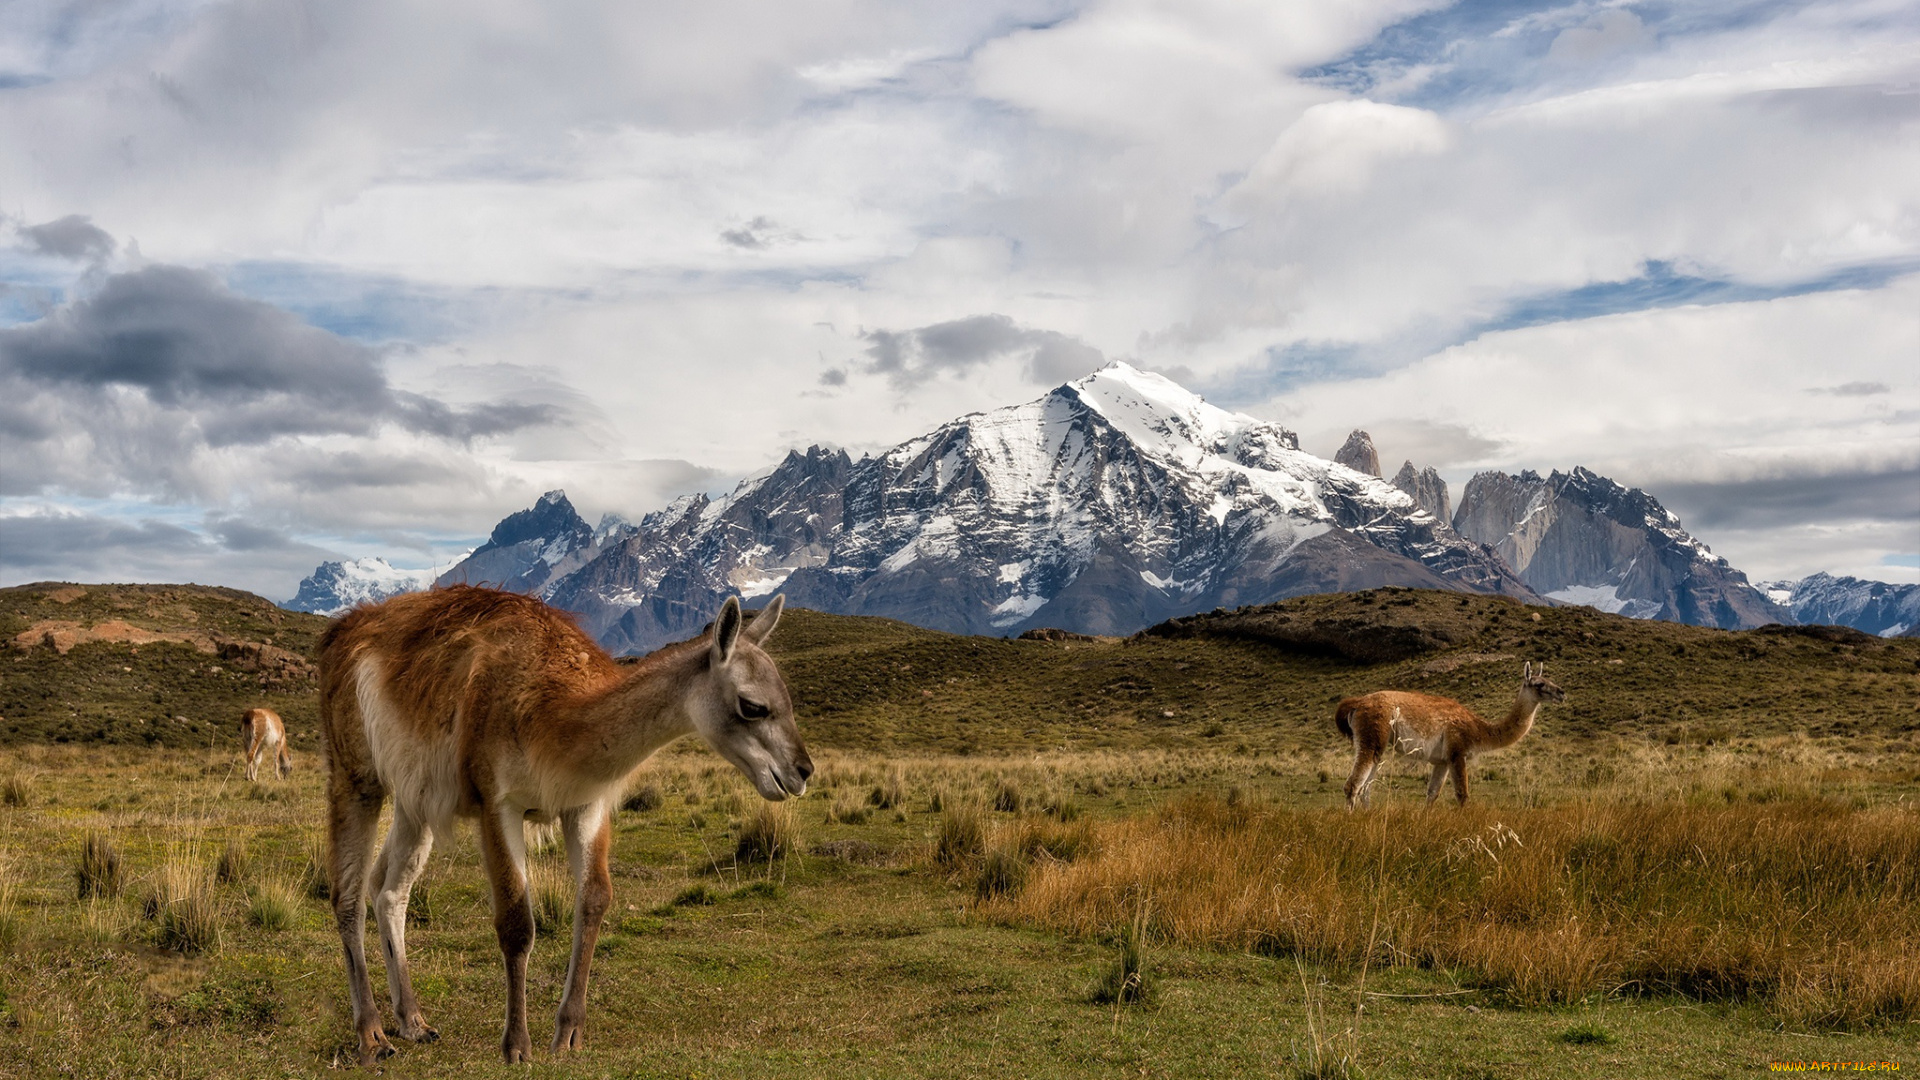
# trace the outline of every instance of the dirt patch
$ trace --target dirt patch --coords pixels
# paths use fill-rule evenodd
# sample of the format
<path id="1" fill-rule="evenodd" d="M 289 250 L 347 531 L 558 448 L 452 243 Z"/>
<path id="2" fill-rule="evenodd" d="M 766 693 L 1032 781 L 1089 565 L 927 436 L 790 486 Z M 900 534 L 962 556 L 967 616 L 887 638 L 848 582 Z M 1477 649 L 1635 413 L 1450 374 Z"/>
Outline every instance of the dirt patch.
<path id="1" fill-rule="evenodd" d="M 1512 653 L 1467 653 L 1438 658 L 1422 665 L 1419 670 L 1424 674 L 1443 674 L 1454 671 L 1465 665 L 1509 661 L 1518 658 Z"/>
<path id="2" fill-rule="evenodd" d="M 59 604 L 65 605 L 82 598 L 86 595 L 86 589 L 78 586 L 68 586 L 48 591 L 43 594 L 45 598 Z"/>
<path id="3" fill-rule="evenodd" d="M 238 670 L 264 673 L 274 678 L 297 678 L 312 675 L 315 667 L 304 657 L 291 651 L 260 642 L 247 641 L 202 631 L 154 631 L 134 626 L 124 621 L 109 619 L 90 625 L 68 620 L 41 620 L 13 637 L 11 643 L 14 649 L 24 652 L 41 647 L 51 648 L 63 656 L 79 645 L 97 643 L 123 644 L 137 646 L 159 642 L 181 643 L 230 662 Z"/>

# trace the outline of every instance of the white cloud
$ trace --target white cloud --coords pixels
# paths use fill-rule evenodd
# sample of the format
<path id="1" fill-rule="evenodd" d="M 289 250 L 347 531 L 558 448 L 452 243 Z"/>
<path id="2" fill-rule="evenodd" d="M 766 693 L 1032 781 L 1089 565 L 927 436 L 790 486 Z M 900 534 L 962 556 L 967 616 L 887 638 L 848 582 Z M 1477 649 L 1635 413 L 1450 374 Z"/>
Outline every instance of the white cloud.
<path id="1" fill-rule="evenodd" d="M 472 534 L 548 486 L 566 486 L 580 505 L 632 513 L 817 440 L 874 450 L 963 412 L 1032 397 L 1035 375 L 1073 366 L 1058 342 L 1154 366 L 1256 402 L 1281 384 L 1338 407 L 1333 442 L 1369 415 L 1398 428 L 1409 454 L 1449 465 L 1615 465 L 1648 484 L 1705 472 L 1730 485 L 1798 475 L 1883 475 L 1913 438 L 1911 363 L 1897 314 L 1911 287 L 1589 320 L 1461 340 L 1523 304 L 1549 318 L 1599 283 L 1636 281 L 1656 262 L 1671 276 L 1783 289 L 1866 267 L 1920 262 L 1920 45 L 1908 5 L 1866 0 L 1736 12 L 1573 2 L 1485 28 L 1467 10 L 1421 0 L 1236 2 L 673 4 L 237 0 L 220 4 L 91 3 L 63 45 L 57 3 L 5 6 L 0 65 L 31 82 L 1 91 L 0 172 L 16 243 L 0 249 L 0 319 L 32 320 L 91 272 L 57 250 L 213 270 L 241 289 L 271 278 L 272 301 L 374 342 L 392 389 L 459 411 L 499 400 L 564 411 L 567 424 L 522 426 L 463 443 L 387 424 L 246 449 L 203 446 L 189 424 L 177 452 L 106 453 L 152 445 L 153 416 L 11 411 L 32 444 L 5 479 L 59 474 L 69 494 L 101 456 L 152 466 L 124 495 L 218 511 L 257 507 L 299 536 Z M 1021 346 L 875 371 L 874 337 L 997 317 Z M 1390 79 L 1361 95 L 1308 71 L 1367 46 Z M 1547 421 L 1507 393 L 1558 357 L 1588 357 L 1535 388 L 1581 407 Z M 1885 395 L 1752 392 L 1817 364 L 1820 387 L 1885 384 Z M 392 309 L 406 296 L 437 298 L 432 340 Z M 1511 63 L 1496 71 L 1454 63 L 1482 45 Z M 1452 396 L 1475 383 L 1513 417 Z M 1379 35 L 1423 11 L 1419 34 Z"/>
<path id="2" fill-rule="evenodd" d="M 1439 462 L 1456 485 L 1479 469 L 1569 468 L 1578 464 L 1659 496 L 1664 491 L 1827 479 L 1829 482 L 1920 471 L 1920 275 L 1878 291 L 1831 292 L 1742 304 L 1662 309 L 1487 334 L 1382 376 L 1305 386 L 1259 409 L 1301 430 L 1304 446 L 1330 449 L 1353 427 L 1367 428 L 1387 462 L 1415 452 L 1396 436 L 1405 417 L 1470 432 L 1483 442 L 1478 455 Z M 1778 530 L 1820 525 L 1819 544 L 1867 544 L 1846 551 L 1774 539 L 1750 547 L 1707 533 L 1705 538 L 1738 566 L 1764 577 L 1795 576 L 1822 557 L 1858 569 L 1902 550 L 1888 520 L 1907 520 L 1905 543 L 1912 543 L 1913 507 L 1881 503 L 1879 524 L 1859 520 L 1862 508 L 1843 508 L 1844 518 L 1815 523 L 1792 520 L 1799 502 L 1788 500 L 1764 523 Z M 1884 380 L 1887 393 L 1818 393 L 1832 385 Z M 1743 533 L 1770 535 L 1748 516 Z"/>

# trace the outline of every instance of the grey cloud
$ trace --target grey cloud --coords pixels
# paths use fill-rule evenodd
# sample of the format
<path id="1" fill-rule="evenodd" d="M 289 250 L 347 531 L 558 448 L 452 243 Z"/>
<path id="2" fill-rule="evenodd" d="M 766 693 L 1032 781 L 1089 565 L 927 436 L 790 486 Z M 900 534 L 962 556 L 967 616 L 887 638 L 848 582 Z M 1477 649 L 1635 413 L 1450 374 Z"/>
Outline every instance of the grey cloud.
<path id="1" fill-rule="evenodd" d="M 0 330 L 0 444 L 10 460 L 8 491 L 62 484 L 80 489 L 114 486 L 101 473 L 147 490 L 192 491 L 193 457 L 203 450 L 268 444 L 291 435 L 372 437 L 384 425 L 458 443 L 554 422 L 564 411 L 554 404 L 495 401 L 464 407 L 392 387 L 380 352 L 308 325 L 280 308 L 234 294 L 209 274 L 174 266 L 153 266 L 107 277 L 97 290 L 36 322 Z"/>
<path id="2" fill-rule="evenodd" d="M 292 542 L 286 534 L 278 530 L 262 526 L 242 517 L 210 517 L 207 525 L 208 531 L 228 550 L 239 551 L 270 550 L 287 546 Z"/>
<path id="3" fill-rule="evenodd" d="M 899 386 L 936 373 L 960 371 L 1007 356 L 1023 356 L 1031 381 L 1053 384 L 1080 376 L 1106 363 L 1103 353 L 1076 338 L 1055 331 L 1024 328 L 1005 315 L 995 313 L 973 316 L 904 331 L 865 331 L 870 373 L 887 375 Z"/>
<path id="4" fill-rule="evenodd" d="M 117 244 L 108 233 L 92 224 L 89 218 L 83 215 L 70 215 L 53 221 L 19 229 L 20 235 L 38 252 L 66 259 L 90 261 L 102 260 L 112 255 Z"/>
<path id="5" fill-rule="evenodd" d="M 1772 529 L 1815 524 L 1866 521 L 1920 523 L 1920 466 L 1884 472 L 1780 477 L 1728 483 L 1663 484 L 1652 492 L 1696 533 L 1704 529 Z"/>
<path id="6" fill-rule="evenodd" d="M 1808 389 L 1808 393 L 1842 396 L 1869 396 L 1889 393 L 1892 389 L 1887 383 L 1858 381 L 1830 387 Z"/>
<path id="7" fill-rule="evenodd" d="M 340 555 L 231 518 L 211 521 L 209 533 L 154 519 L 131 521 L 77 513 L 32 513 L 0 516 L 0 585 L 40 580 L 74 580 L 94 582 L 197 582 L 230 585 L 271 597 L 291 595 L 295 583 L 321 561 Z"/>

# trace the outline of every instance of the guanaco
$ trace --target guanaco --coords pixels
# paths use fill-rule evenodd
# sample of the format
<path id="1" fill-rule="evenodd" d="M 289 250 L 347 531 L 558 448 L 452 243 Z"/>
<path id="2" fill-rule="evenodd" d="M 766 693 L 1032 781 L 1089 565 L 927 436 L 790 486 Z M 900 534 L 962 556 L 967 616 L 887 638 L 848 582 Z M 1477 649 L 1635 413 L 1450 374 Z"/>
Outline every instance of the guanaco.
<path id="1" fill-rule="evenodd" d="M 373 995 L 364 952 L 365 890 L 371 887 L 399 1037 L 416 1042 L 434 1041 L 411 983 L 404 943 L 409 889 L 426 865 L 433 839 L 460 817 L 476 821 L 507 978 L 506 1020 L 500 1048 L 507 1063 L 531 1061 L 525 999 L 526 967 L 535 931 L 526 882 L 525 822 L 560 822 L 576 892 L 571 955 L 551 1045 L 556 1052 L 582 1046 L 589 966 L 612 891 L 608 864 L 611 810 L 627 776 L 656 750 L 685 734 L 697 733 L 772 802 L 803 794 L 813 767 L 796 727 L 787 686 L 762 646 L 779 620 L 785 599 L 778 596 L 748 625 L 736 598 L 727 599 L 708 633 L 656 652 L 633 666 L 620 666 L 565 615 L 531 596 L 455 585 L 352 610 L 328 627 L 320 646 L 321 723 L 328 760 L 328 829 L 333 906 L 345 955 L 361 1064 L 392 1054 Z M 378 859 L 371 859 L 377 820 L 387 796 L 393 799 L 393 821 Z"/>

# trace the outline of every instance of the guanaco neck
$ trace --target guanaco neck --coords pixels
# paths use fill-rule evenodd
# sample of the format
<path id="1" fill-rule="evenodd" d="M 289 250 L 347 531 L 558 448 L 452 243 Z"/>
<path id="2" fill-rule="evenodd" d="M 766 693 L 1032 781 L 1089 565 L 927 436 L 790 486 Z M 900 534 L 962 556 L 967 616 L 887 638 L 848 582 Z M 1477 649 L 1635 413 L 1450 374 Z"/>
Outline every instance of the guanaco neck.
<path id="1" fill-rule="evenodd" d="M 623 777 L 660 747 L 696 730 L 686 706 L 692 691 L 708 670 L 709 643 L 705 637 L 662 649 L 595 694 L 588 695 L 565 710 L 565 719 L 555 725 L 561 735 L 554 748 L 567 769 L 579 776 L 609 782 Z"/>
<path id="2" fill-rule="evenodd" d="M 1529 732 L 1542 699 L 1538 695 L 1523 689 L 1512 706 L 1499 722 L 1489 726 L 1489 740 L 1484 745 L 1484 749 L 1498 749 L 1513 745 Z"/>

